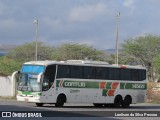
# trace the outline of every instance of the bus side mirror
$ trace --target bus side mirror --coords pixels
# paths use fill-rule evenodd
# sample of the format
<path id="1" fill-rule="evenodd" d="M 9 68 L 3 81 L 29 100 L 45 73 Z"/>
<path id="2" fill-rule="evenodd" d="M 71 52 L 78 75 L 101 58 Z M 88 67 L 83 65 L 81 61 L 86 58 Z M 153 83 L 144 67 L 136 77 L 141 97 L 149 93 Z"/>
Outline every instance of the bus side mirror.
<path id="1" fill-rule="evenodd" d="M 42 79 L 43 72 L 39 74 L 38 75 L 37 82 L 40 83 L 41 81 L 41 77 Z"/>

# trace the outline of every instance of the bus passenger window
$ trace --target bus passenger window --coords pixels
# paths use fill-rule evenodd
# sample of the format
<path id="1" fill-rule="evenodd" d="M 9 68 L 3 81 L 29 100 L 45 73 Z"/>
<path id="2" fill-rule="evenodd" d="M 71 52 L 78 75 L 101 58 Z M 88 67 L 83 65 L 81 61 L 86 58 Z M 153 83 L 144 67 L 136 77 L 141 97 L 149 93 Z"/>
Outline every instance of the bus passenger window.
<path id="1" fill-rule="evenodd" d="M 120 80 L 128 80 L 128 81 L 132 80 L 131 75 L 131 69 L 120 68 Z"/>
<path id="2" fill-rule="evenodd" d="M 96 69 L 96 79 L 101 79 L 108 80 L 108 68 L 98 67 Z"/>
<path id="3" fill-rule="evenodd" d="M 139 70 L 133 69 L 132 72 L 132 80 L 135 81 L 139 81 Z"/>
<path id="4" fill-rule="evenodd" d="M 69 66 L 65 65 L 58 65 L 57 76 L 57 78 L 69 78 Z"/>
<path id="5" fill-rule="evenodd" d="M 109 79 L 112 80 L 119 80 L 120 78 L 120 72 L 119 68 L 109 68 Z"/>
<path id="6" fill-rule="evenodd" d="M 84 78 L 87 79 L 95 79 L 95 68 L 93 67 L 84 67 Z"/>
<path id="7" fill-rule="evenodd" d="M 83 76 L 83 71 L 81 70 L 83 70 L 81 66 L 70 66 L 70 78 L 82 78 Z"/>

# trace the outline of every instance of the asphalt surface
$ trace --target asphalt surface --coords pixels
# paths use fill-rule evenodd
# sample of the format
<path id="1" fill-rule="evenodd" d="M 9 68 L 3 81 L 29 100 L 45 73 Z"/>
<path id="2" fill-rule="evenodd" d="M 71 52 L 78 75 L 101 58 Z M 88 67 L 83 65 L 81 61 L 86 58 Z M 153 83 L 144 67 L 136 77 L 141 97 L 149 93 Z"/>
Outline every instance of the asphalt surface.
<path id="1" fill-rule="evenodd" d="M 144 120 L 142 119 L 148 120 L 152 119 L 155 120 L 160 118 L 158 117 L 152 117 L 147 115 L 156 115 L 160 116 L 160 104 L 150 104 L 148 103 L 130 105 L 132 106 L 129 108 L 115 108 L 110 106 L 99 108 L 94 107 L 92 104 L 65 104 L 63 108 L 58 108 L 53 105 L 46 104 L 42 107 L 35 107 L 37 106 L 33 103 L 31 103 L 19 102 L 14 99 L 0 99 L 0 107 L 1 115 L 2 117 L 2 112 L 11 112 L 12 116 L 11 120 L 12 119 L 16 119 L 14 120 L 21 119 L 23 118 L 20 117 L 23 116 L 24 117 L 23 119 L 27 119 L 30 117 L 29 119 L 36 119 L 32 117 L 32 113 L 36 113 L 33 116 L 35 115 L 36 116 L 37 114 L 38 119 L 46 119 L 44 120 L 52 119 L 61 120 L 65 119 L 69 120 L 71 119 L 76 120 L 74 119 L 83 120 L 92 120 L 107 119 L 116 120 L 127 119 L 125 120 L 131 119 L 138 120 L 136 119 Z M 11 119 L 9 118 L 3 118 L 1 117 L 0 119 Z M 25 118 L 25 115 L 26 115 L 27 118 Z M 134 117 L 131 116 L 134 115 Z M 42 117 L 42 118 L 39 117 L 43 116 Z"/>

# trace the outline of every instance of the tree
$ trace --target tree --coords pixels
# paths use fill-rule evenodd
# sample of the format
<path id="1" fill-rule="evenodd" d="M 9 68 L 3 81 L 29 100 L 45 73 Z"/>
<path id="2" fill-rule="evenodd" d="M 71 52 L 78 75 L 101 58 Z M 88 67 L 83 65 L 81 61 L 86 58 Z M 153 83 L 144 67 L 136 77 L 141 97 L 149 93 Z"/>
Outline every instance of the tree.
<path id="1" fill-rule="evenodd" d="M 19 70 L 21 65 L 21 64 L 16 62 L 16 61 L 9 59 L 5 56 L 1 57 L 0 58 L 0 76 L 6 76 L 10 75 L 15 71 Z"/>
<path id="2" fill-rule="evenodd" d="M 56 52 L 55 50 L 52 55 L 52 59 L 59 60 L 65 60 L 78 59 L 76 60 L 80 59 L 84 59 L 86 58 L 94 60 L 98 60 L 102 59 L 103 52 L 99 50 L 97 50 L 91 46 L 90 46 L 83 44 L 77 44 L 65 43 L 67 44 L 63 44 L 56 48 Z"/>
<path id="3" fill-rule="evenodd" d="M 157 81 L 160 81 L 160 54 L 158 54 L 154 59 L 154 64 L 156 72 L 158 77 Z"/>
<path id="4" fill-rule="evenodd" d="M 154 63 L 154 59 L 156 58 L 160 51 L 160 37 L 158 36 L 148 35 L 144 35 L 146 36 L 141 36 L 131 39 L 130 39 L 126 41 L 122 44 L 123 57 L 126 59 L 130 59 L 130 61 L 135 63 L 140 64 L 145 67 L 147 68 L 148 72 L 149 79 L 153 81 L 157 81 L 158 75 L 156 71 L 155 65 Z"/>
<path id="5" fill-rule="evenodd" d="M 23 62 L 22 63 L 27 61 L 31 61 L 35 60 L 35 42 L 30 42 L 32 43 L 25 43 L 24 45 L 20 46 L 17 47 L 13 49 L 10 53 L 9 55 L 8 53 L 8 57 L 19 62 Z M 54 48 L 50 46 L 43 44 L 45 43 L 39 42 L 37 44 L 38 48 L 37 55 L 38 60 L 50 60 L 51 58 L 52 50 L 53 52 Z"/>

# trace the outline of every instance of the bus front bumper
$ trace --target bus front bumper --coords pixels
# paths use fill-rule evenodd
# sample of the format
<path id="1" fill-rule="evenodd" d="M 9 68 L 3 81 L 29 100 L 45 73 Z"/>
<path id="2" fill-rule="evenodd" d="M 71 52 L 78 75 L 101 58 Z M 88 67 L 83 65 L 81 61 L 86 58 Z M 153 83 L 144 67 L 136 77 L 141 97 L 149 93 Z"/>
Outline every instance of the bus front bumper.
<path id="1" fill-rule="evenodd" d="M 30 102 L 36 103 L 40 103 L 40 96 L 33 97 L 25 96 L 17 96 L 16 95 L 17 101 Z"/>

